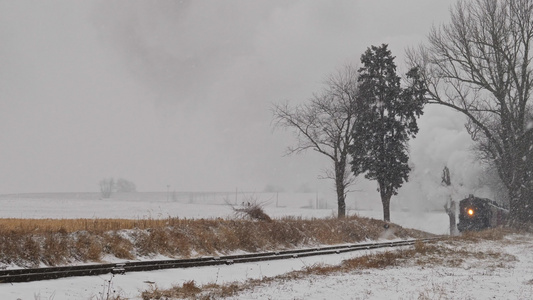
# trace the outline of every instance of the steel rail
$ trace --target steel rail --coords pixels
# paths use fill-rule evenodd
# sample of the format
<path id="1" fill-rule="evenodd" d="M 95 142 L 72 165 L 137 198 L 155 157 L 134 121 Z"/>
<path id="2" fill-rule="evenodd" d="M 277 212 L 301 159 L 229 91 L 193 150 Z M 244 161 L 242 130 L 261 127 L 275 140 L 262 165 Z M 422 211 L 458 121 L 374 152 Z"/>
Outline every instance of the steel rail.
<path id="1" fill-rule="evenodd" d="M 124 274 L 128 272 L 138 272 L 177 268 L 186 268 L 206 266 L 225 265 L 240 263 L 287 259 L 319 255 L 336 254 L 354 251 L 365 250 L 389 247 L 394 247 L 414 245 L 416 241 L 425 242 L 436 240 L 433 238 L 423 239 L 407 240 L 375 243 L 353 244 L 289 250 L 222 256 L 214 256 L 185 259 L 164 260 L 117 263 L 86 265 L 54 267 L 50 267 L 27 269 L 20 269 L 0 270 L 0 283 L 24 282 L 55 279 L 59 278 L 81 276 L 90 276 L 101 275 L 110 273 L 117 274 Z"/>

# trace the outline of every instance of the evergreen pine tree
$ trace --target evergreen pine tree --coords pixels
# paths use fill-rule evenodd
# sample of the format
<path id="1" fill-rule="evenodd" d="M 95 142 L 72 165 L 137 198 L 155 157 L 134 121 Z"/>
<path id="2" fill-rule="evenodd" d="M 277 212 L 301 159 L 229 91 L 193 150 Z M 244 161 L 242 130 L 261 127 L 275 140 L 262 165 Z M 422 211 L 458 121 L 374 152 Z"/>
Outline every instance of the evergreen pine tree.
<path id="1" fill-rule="evenodd" d="M 385 221 L 390 221 L 390 199 L 407 180 L 410 169 L 408 165 L 408 140 L 418 132 L 417 119 L 422 113 L 422 109 L 425 102 L 424 97 L 425 91 L 416 68 L 411 69 L 406 75 L 410 85 L 405 88 L 401 87 L 400 78 L 396 73 L 396 66 L 392 55 L 386 44 L 379 47 L 373 46 L 366 51 L 361 57 L 362 67 L 359 71 L 359 95 L 357 103 L 358 114 L 353 131 L 354 142 L 350 149 L 352 157 L 352 170 L 356 176 L 365 173 L 365 178 L 377 181 L 383 207 Z"/>

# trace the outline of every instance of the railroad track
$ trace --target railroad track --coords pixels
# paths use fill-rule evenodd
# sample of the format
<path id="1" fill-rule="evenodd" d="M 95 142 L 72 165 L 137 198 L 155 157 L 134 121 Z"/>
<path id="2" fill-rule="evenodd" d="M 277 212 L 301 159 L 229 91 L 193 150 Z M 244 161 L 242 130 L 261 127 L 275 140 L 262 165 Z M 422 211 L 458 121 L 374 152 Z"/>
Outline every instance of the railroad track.
<path id="1" fill-rule="evenodd" d="M 226 265 L 240 263 L 287 259 L 302 257 L 340 253 L 363 250 L 391 247 L 407 246 L 412 245 L 417 241 L 427 242 L 435 239 L 423 239 L 419 240 L 409 240 L 389 242 L 354 244 L 290 250 L 266 252 L 249 254 L 205 257 L 186 259 L 167 260 L 132 262 L 76 266 L 52 267 L 29 269 L 0 270 L 0 283 L 24 282 L 55 279 L 59 278 L 81 276 L 93 276 L 111 273 L 116 274 L 124 274 L 128 272 L 136 272 L 157 270 L 179 268 L 185 268 L 205 266 Z"/>

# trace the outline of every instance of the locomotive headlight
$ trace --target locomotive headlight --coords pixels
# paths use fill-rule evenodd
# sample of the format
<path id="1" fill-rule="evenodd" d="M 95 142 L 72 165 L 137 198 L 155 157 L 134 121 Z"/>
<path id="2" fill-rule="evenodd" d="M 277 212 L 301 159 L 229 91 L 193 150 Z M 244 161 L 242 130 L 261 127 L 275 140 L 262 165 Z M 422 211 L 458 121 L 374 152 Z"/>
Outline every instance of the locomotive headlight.
<path id="1" fill-rule="evenodd" d="M 473 216 L 474 214 L 474 210 L 471 208 L 470 207 L 467 211 L 467 213 L 469 216 Z"/>

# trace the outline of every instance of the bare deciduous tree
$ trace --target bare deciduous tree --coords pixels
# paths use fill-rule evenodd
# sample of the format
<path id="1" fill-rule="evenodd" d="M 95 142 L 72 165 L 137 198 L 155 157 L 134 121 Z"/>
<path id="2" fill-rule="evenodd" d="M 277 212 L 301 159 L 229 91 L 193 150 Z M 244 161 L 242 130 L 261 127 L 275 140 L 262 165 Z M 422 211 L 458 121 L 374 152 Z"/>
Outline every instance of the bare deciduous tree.
<path id="1" fill-rule="evenodd" d="M 464 114 L 468 120 L 466 127 L 476 145 L 482 158 L 496 166 L 500 177 L 509 191 L 511 220 L 516 224 L 531 222 L 533 217 L 533 143 L 531 91 L 533 87 L 533 77 L 531 44 L 533 36 L 533 0 L 477 0 L 473 1 L 459 1 L 451 11 L 451 23 L 431 29 L 428 45 L 408 52 L 408 56 L 412 65 L 421 68 L 428 90 L 429 102 L 447 106 Z"/>
<path id="2" fill-rule="evenodd" d="M 348 64 L 345 67 L 332 75 L 327 79 L 325 88 L 320 94 L 316 94 L 306 103 L 293 107 L 288 104 L 275 104 L 273 108 L 274 124 L 278 127 L 294 130 L 296 134 L 296 146 L 288 147 L 287 154 L 297 154 L 311 149 L 328 157 L 333 163 L 333 168 L 325 171 L 325 178 L 334 179 L 338 205 L 338 218 L 345 217 L 346 209 L 345 199 L 348 187 L 355 182 L 355 178 L 348 168 L 348 146 L 353 142 L 352 131 L 356 116 L 355 103 L 358 90 L 358 77 L 356 68 Z"/>
<path id="3" fill-rule="evenodd" d="M 122 192 L 126 193 L 130 192 L 136 192 L 136 185 L 131 181 L 121 178 L 120 178 L 116 181 L 114 190 L 117 192 L 121 193 Z"/>
<path id="4" fill-rule="evenodd" d="M 107 179 L 103 179 L 99 182 L 100 190 L 102 198 L 106 199 L 110 197 L 114 189 L 115 184 L 113 178 L 109 178 Z"/>

